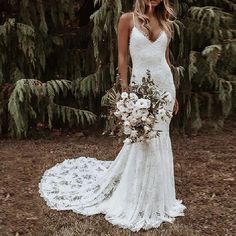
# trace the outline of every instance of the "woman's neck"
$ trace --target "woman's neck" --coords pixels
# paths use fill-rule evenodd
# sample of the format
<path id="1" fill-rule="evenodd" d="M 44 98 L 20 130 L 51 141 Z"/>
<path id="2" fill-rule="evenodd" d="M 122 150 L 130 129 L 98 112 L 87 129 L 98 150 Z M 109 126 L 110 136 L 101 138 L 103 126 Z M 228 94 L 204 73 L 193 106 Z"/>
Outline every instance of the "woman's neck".
<path id="1" fill-rule="evenodd" d="M 156 18 L 156 16 L 155 7 L 149 6 L 148 6 L 146 11 L 145 14 L 146 16 L 147 14 L 148 18 Z"/>

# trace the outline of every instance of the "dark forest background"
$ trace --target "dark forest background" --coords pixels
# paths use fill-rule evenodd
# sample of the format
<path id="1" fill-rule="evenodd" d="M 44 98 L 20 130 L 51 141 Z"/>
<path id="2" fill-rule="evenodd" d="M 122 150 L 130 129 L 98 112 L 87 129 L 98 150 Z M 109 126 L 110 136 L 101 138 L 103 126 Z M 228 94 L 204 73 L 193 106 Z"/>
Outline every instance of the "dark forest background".
<path id="1" fill-rule="evenodd" d="M 37 127 L 51 129 L 56 128 L 69 129 L 90 127 L 94 126 L 109 129 L 111 123 L 100 115 L 105 110 L 101 105 L 102 98 L 115 81 L 117 62 L 117 26 L 120 15 L 124 12 L 131 11 L 133 6 L 133 1 L 117 0 L 10 0 L 0 0 L 0 134 L 20 138 L 29 137 Z M 203 127 L 208 126 L 215 130 L 223 127 L 225 119 L 235 111 L 236 105 L 236 39 L 236 13 L 236 0 L 176 0 L 171 2 L 179 14 L 174 24 L 175 30 L 175 37 L 171 44 L 171 61 L 173 65 L 172 69 L 174 76 L 181 110 L 174 120 L 172 126 L 181 132 L 198 132 Z"/>

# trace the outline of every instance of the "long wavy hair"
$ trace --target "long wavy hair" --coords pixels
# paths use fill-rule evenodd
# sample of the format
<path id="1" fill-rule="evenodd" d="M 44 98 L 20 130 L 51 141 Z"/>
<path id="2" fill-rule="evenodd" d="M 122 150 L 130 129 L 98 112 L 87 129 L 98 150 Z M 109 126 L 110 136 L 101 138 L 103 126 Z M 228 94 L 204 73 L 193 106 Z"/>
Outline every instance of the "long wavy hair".
<path id="1" fill-rule="evenodd" d="M 169 0 L 162 0 L 158 6 L 157 5 L 155 9 L 158 21 L 160 26 L 162 30 L 166 31 L 167 34 L 169 39 L 173 38 L 174 32 L 173 25 L 173 21 L 176 17 L 176 14 L 174 10 L 171 6 L 169 2 Z M 147 30 L 149 39 L 153 36 L 149 22 L 149 18 L 145 14 L 147 10 L 147 7 L 144 1 L 145 0 L 136 0 L 134 7 L 134 12 L 137 16 L 138 18 L 141 22 L 141 26 L 145 28 Z"/>

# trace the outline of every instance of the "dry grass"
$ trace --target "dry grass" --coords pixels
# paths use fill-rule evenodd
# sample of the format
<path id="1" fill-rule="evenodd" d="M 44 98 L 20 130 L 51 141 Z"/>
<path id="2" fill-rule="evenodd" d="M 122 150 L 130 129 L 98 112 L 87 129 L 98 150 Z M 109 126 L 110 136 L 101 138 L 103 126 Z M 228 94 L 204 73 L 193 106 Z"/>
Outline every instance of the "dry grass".
<path id="1" fill-rule="evenodd" d="M 236 150 L 235 125 L 232 121 L 224 131 L 218 134 L 208 134 L 206 131 L 195 137 L 172 136 L 172 140 L 175 159 L 176 190 L 178 198 L 182 199 L 187 207 L 186 216 L 177 218 L 174 224 L 164 223 L 159 229 L 143 231 L 136 233 L 113 226 L 105 220 L 102 214 L 88 217 L 68 211 L 57 211 L 49 209 L 38 193 L 38 184 L 44 170 L 67 158 L 74 158 L 80 156 L 91 156 L 106 160 L 113 160 L 119 151 L 121 146 L 115 138 L 94 135 L 87 137 L 81 137 L 77 134 L 66 135 L 34 140 L 0 140 L 0 172 L 1 176 L 0 185 L 0 235 L 65 236 L 89 235 L 114 236 L 131 236 L 135 235 L 154 236 L 176 236 L 211 235 L 215 236 L 232 235 L 236 232 L 234 215 L 235 203 L 233 199 L 233 192 L 235 188 L 235 156 Z"/>

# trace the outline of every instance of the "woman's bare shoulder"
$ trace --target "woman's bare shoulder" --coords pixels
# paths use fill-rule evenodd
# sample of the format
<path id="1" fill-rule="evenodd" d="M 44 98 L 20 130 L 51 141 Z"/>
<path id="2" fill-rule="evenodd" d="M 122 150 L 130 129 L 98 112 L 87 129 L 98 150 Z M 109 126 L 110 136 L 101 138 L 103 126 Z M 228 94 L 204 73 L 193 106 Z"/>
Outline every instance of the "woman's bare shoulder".
<path id="1" fill-rule="evenodd" d="M 132 14 L 134 13 L 130 12 L 125 12 L 127 13 L 123 13 L 120 17 L 120 22 L 129 23 L 130 24 L 131 23 L 133 18 Z"/>

